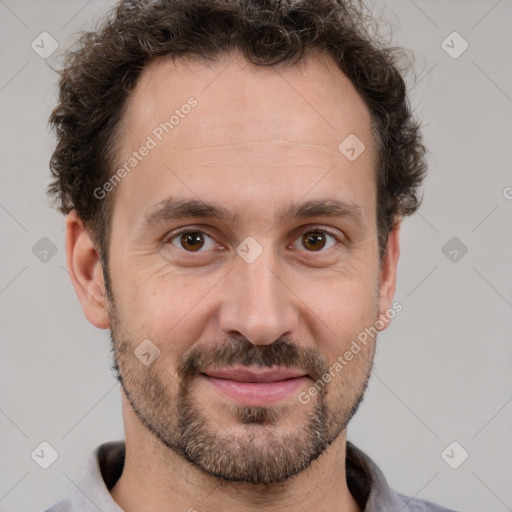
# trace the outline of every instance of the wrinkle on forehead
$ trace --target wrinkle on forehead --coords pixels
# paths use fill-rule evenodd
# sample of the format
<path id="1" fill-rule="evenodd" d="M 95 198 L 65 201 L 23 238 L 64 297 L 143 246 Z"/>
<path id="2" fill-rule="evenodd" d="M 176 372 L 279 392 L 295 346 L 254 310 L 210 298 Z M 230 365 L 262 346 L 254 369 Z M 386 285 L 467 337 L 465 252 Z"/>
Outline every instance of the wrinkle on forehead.
<path id="1" fill-rule="evenodd" d="M 200 151 L 216 149 L 231 148 L 253 148 L 257 149 L 260 145 L 263 149 L 268 149 L 269 146 L 274 146 L 292 149 L 299 148 L 316 150 L 331 154 L 333 150 L 332 146 L 310 143 L 299 141 L 294 141 L 276 138 L 272 138 L 270 139 L 265 139 L 249 140 L 245 141 L 212 145 L 185 146 L 173 147 L 169 149 L 168 153 L 171 154 L 177 153 L 181 151 Z"/>
<path id="2" fill-rule="evenodd" d="M 249 65 L 243 58 L 235 55 L 206 64 L 199 61 L 189 60 L 184 61 L 158 60 L 151 63 L 143 70 L 138 82 L 127 103 L 123 118 L 125 127 L 129 127 L 127 139 L 142 139 L 191 96 L 197 99 L 198 105 L 167 137 L 169 142 L 183 147 L 212 146 L 210 142 L 224 138 L 226 143 L 245 142 L 244 137 L 253 140 L 261 133 L 268 132 L 269 139 L 284 139 L 302 144 L 318 144 L 327 139 L 337 146 L 345 136 L 354 132 L 361 138 L 368 138 L 371 132 L 371 116 L 367 106 L 350 81 L 330 58 L 320 54 L 301 62 L 301 66 L 273 67 L 260 67 Z M 131 140 L 135 146 L 140 140 Z M 301 140 L 305 134 L 307 139 Z"/>
<path id="3" fill-rule="evenodd" d="M 373 210 L 375 149 L 371 127 L 370 112 L 348 78 L 330 60 L 312 59 L 298 68 L 255 68 L 233 60 L 211 63 L 207 66 L 193 61 L 177 66 L 170 60 L 151 64 L 143 72 L 127 103 L 122 125 L 126 129 L 118 153 L 122 161 L 140 147 L 156 128 L 193 96 L 198 104 L 168 133 L 156 145 L 119 186 L 118 200 L 126 195 L 124 203 L 127 207 L 144 209 L 177 188 L 184 187 L 202 197 L 225 203 L 243 195 L 244 206 L 258 198 L 267 198 L 270 190 L 283 195 L 300 197 L 312 188 L 320 195 L 320 187 L 329 181 L 328 191 L 341 187 L 369 212 Z M 341 142 L 350 134 L 355 134 L 367 148 L 356 161 L 350 161 L 338 149 Z"/>

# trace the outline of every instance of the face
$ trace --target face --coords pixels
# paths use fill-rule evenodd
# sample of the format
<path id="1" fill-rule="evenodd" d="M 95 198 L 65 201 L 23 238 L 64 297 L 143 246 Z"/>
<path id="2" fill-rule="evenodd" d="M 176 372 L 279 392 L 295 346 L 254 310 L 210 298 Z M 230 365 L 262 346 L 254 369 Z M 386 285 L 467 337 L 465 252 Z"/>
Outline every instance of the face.
<path id="1" fill-rule="evenodd" d="M 375 341 L 371 339 L 337 372 L 338 364 L 363 330 L 374 325 L 389 304 L 389 294 L 379 293 L 379 283 L 390 280 L 379 265 L 376 214 L 375 146 L 371 134 L 369 112 L 349 81 L 328 59 L 318 55 L 294 68 L 256 68 L 235 55 L 210 64 L 161 60 L 146 67 L 124 112 L 118 165 L 130 169 L 116 185 L 109 258 L 109 316 L 117 373 L 136 418 L 166 447 L 209 474 L 225 480 L 257 484 L 281 482 L 307 468 L 342 433 L 362 398 L 371 368 Z M 353 133 L 367 148 L 353 161 L 337 147 Z"/>

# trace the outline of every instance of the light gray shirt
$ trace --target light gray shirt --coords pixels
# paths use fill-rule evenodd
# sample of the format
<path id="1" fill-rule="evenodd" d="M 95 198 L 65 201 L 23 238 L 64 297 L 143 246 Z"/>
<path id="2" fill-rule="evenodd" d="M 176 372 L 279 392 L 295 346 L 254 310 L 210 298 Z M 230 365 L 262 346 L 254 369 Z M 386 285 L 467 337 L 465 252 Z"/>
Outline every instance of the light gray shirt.
<path id="1" fill-rule="evenodd" d="M 101 444 L 90 456 L 69 499 L 57 503 L 44 512 L 124 512 L 113 499 L 109 491 L 115 484 L 121 475 L 124 466 L 125 448 L 124 440 Z M 351 443 L 347 441 L 346 456 L 346 464 L 347 484 L 352 495 L 364 512 L 456 512 L 437 505 L 431 502 L 414 498 L 409 498 L 392 490 L 389 486 L 383 474 L 376 464 L 363 452 Z"/>

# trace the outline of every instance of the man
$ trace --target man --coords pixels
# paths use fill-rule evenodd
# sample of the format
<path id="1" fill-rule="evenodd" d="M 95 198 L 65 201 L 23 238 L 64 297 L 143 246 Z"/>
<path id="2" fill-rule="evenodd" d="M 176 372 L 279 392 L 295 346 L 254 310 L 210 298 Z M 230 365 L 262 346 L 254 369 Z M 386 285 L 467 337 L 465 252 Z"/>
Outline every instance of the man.
<path id="1" fill-rule="evenodd" d="M 85 34 L 66 62 L 60 82 L 60 101 L 51 118 L 59 140 L 51 164 L 54 179 L 49 189 L 67 217 L 66 249 L 69 273 L 87 319 L 98 328 L 110 328 L 116 374 L 122 386 L 125 441 L 101 445 L 91 456 L 74 495 L 49 511 L 257 511 L 445 511 L 430 502 L 407 498 L 392 491 L 371 459 L 346 440 L 346 427 L 361 402 L 370 375 L 378 331 L 385 329 L 400 306 L 393 302 L 399 249 L 400 220 L 418 209 L 418 190 L 425 173 L 424 149 L 417 123 L 412 118 L 395 53 L 371 40 L 363 6 L 332 1 L 195 1 L 124 1 L 97 32 Z"/>

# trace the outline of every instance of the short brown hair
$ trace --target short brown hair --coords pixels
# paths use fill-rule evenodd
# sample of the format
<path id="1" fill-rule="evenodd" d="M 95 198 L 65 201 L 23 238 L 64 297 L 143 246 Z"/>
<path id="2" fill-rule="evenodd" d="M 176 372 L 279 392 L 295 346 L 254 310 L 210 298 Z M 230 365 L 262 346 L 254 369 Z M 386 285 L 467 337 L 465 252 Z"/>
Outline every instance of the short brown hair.
<path id="1" fill-rule="evenodd" d="M 248 61 L 260 66 L 272 66 L 281 63 L 299 63 L 306 50 L 320 50 L 333 57 L 339 68 L 351 81 L 365 102 L 371 114 L 378 151 L 377 174 L 377 219 L 380 254 L 382 258 L 389 233 L 399 217 L 413 213 L 419 206 L 418 190 L 426 171 L 425 153 L 418 124 L 412 114 L 399 64 L 404 56 L 400 49 L 386 46 L 370 35 L 367 12 L 361 2 L 346 0 L 122 0 L 96 31 L 84 33 L 67 55 L 61 72 L 59 102 L 49 120 L 57 135 L 57 145 L 50 162 L 52 178 L 47 191 L 63 214 L 74 209 L 90 229 L 105 262 L 108 258 L 113 193 L 101 201 L 93 193 L 114 174 L 116 135 L 128 95 L 148 61 L 166 55 L 174 57 L 184 56 L 212 60 L 232 51 L 240 51 Z"/>

